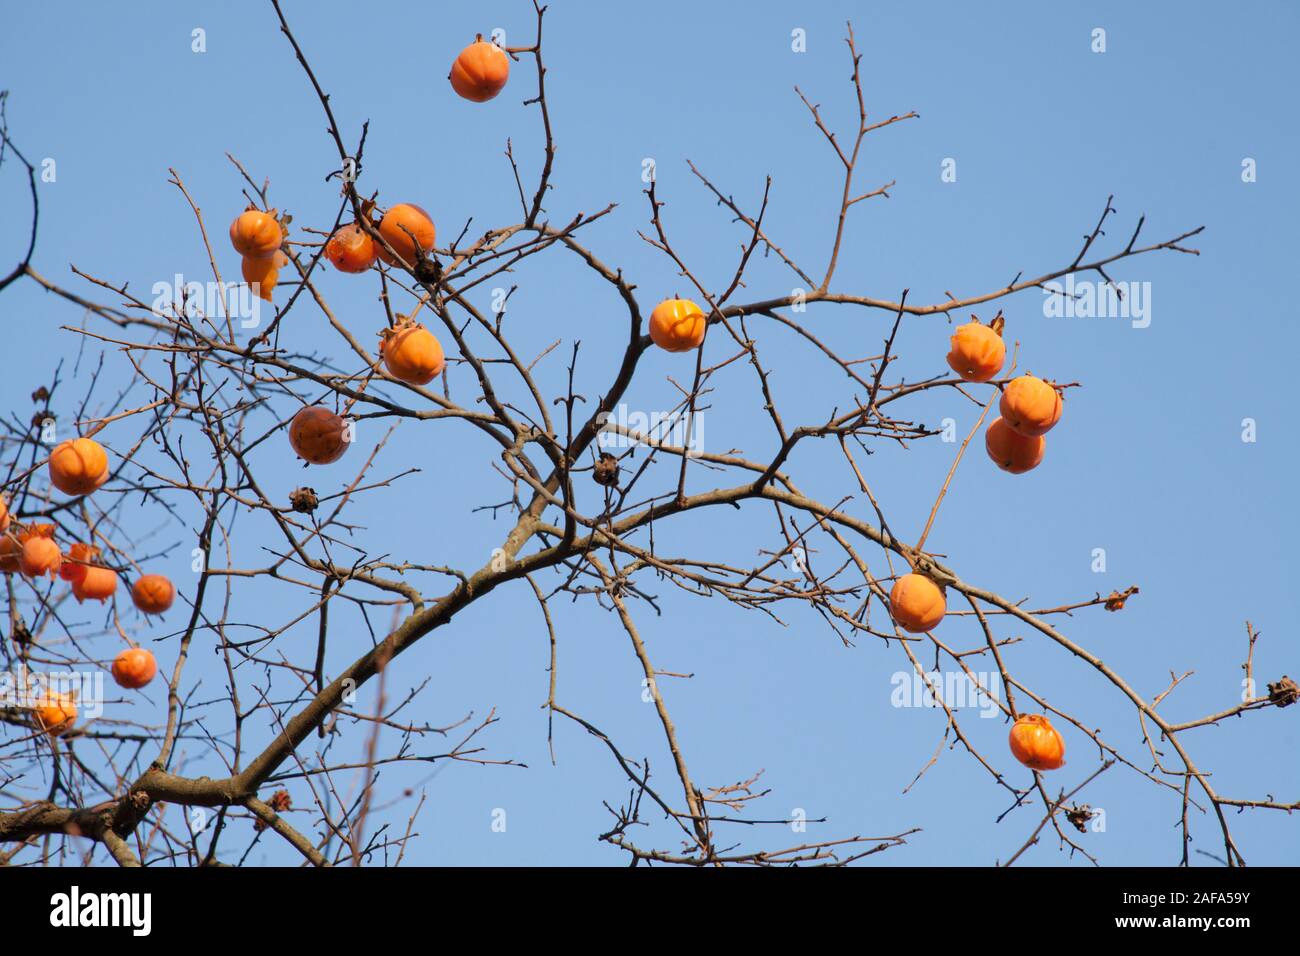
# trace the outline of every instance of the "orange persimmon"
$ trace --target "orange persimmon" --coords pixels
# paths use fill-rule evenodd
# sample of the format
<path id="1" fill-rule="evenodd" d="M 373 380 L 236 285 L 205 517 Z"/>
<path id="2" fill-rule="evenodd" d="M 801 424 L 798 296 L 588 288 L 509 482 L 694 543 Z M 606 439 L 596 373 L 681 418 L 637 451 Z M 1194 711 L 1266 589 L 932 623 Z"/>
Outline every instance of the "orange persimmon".
<path id="1" fill-rule="evenodd" d="M 91 565 L 84 568 L 82 574 L 72 581 L 71 591 L 79 604 L 88 599 L 105 602 L 115 593 L 118 583 L 118 575 L 115 570 L 97 565 Z"/>
<path id="2" fill-rule="evenodd" d="M 649 325 L 649 334 L 655 344 L 670 352 L 685 352 L 699 347 L 704 338 L 707 322 L 701 308 L 689 299 L 666 299 L 656 306 L 651 315 Z"/>
<path id="3" fill-rule="evenodd" d="M 988 455 L 1000 469 L 1013 474 L 1022 474 L 1036 467 L 1043 459 L 1045 452 L 1045 437 L 1028 437 L 1015 432 L 1003 418 L 999 417 L 992 422 L 986 431 L 985 442 Z"/>
<path id="4" fill-rule="evenodd" d="M 950 338 L 950 351 L 947 356 L 948 365 L 965 380 L 973 382 L 986 382 L 994 378 L 1001 369 L 1005 359 L 1006 349 L 1001 333 L 1003 321 L 1000 317 L 995 319 L 991 325 L 985 325 L 973 316 L 971 321 L 957 328 Z"/>
<path id="5" fill-rule="evenodd" d="M 162 614 L 171 607 L 175 596 L 175 589 L 172 583 L 167 577 L 157 574 L 149 574 L 139 577 L 132 589 L 132 598 L 136 607 L 145 614 Z"/>
<path id="6" fill-rule="evenodd" d="M 133 647 L 121 651 L 115 658 L 111 667 L 112 676 L 118 685 L 127 689 L 138 689 L 147 685 L 157 673 L 157 664 L 153 654 L 144 648 Z"/>
<path id="7" fill-rule="evenodd" d="M 0 572 L 8 574 L 21 571 L 20 559 L 22 550 L 22 543 L 18 535 L 13 532 L 7 532 L 0 536 Z"/>
<path id="8" fill-rule="evenodd" d="M 235 251 L 244 257 L 257 258 L 269 258 L 281 247 L 284 236 L 283 230 L 275 215 L 275 210 L 265 212 L 249 207 L 232 222 L 230 229 L 230 238 Z"/>
<path id="9" fill-rule="evenodd" d="M 66 581 L 74 582 L 80 579 L 85 573 L 88 566 L 99 555 L 99 549 L 89 544 L 77 542 L 71 545 L 59 568 L 59 577 Z"/>
<path id="10" fill-rule="evenodd" d="M 44 732 L 53 737 L 61 736 L 73 727 L 77 716 L 77 709 L 73 695 L 50 691 L 46 693 L 34 708 L 36 720 Z"/>
<path id="11" fill-rule="evenodd" d="M 38 524 L 30 527 L 22 536 L 22 549 L 19 556 L 19 562 L 23 574 L 29 577 L 54 576 L 58 570 L 62 561 L 62 554 L 58 546 L 53 540 L 54 526 L 50 524 Z"/>
<path id="12" fill-rule="evenodd" d="M 348 446 L 347 424 L 342 417 L 321 406 L 308 406 L 300 410 L 291 421 L 289 428 L 289 440 L 295 452 L 310 464 L 329 464 L 341 458 Z"/>
<path id="13" fill-rule="evenodd" d="M 1004 388 L 999 407 L 1000 414 L 1012 430 L 1027 437 L 1037 437 L 1045 435 L 1061 419 L 1063 404 L 1060 391 L 1052 384 L 1031 375 L 1022 375 L 1013 380 Z"/>
<path id="14" fill-rule="evenodd" d="M 427 212 L 420 207 L 412 204 L 398 204 L 389 208 L 378 225 L 380 235 L 409 266 L 416 265 L 416 241 L 425 253 L 433 249 L 436 238 L 436 228 Z M 375 253 L 387 264 L 396 266 L 397 262 L 380 244 L 374 243 Z"/>
<path id="15" fill-rule="evenodd" d="M 1014 757 L 1022 764 L 1035 770 L 1042 771 L 1058 769 L 1064 764 L 1065 743 L 1061 735 L 1052 725 L 1045 715 L 1023 714 L 1014 723 L 1009 734 L 1009 746 Z"/>
<path id="16" fill-rule="evenodd" d="M 421 324 L 399 317 L 400 321 L 394 327 L 381 331 L 380 352 L 385 367 L 393 377 L 409 384 L 424 385 L 442 373 L 445 363 L 444 352 L 437 338 Z"/>
<path id="17" fill-rule="evenodd" d="M 946 612 L 946 600 L 940 587 L 928 577 L 915 573 L 909 573 L 898 578 L 890 592 L 890 612 L 895 622 L 906 631 L 913 633 L 924 633 L 933 629 L 942 619 Z"/>
<path id="18" fill-rule="evenodd" d="M 109 474 L 108 459 L 104 448 L 93 439 L 81 437 L 62 442 L 53 449 L 48 460 L 48 470 L 51 483 L 66 495 L 79 496 L 90 494 L 107 481 Z"/>
<path id="19" fill-rule="evenodd" d="M 288 257 L 281 251 L 277 250 L 272 255 L 263 258 L 243 257 L 241 264 L 241 270 L 244 280 L 260 298 L 268 302 L 272 300 L 272 293 L 278 282 L 279 270 L 290 263 Z"/>
<path id="20" fill-rule="evenodd" d="M 326 243 L 324 254 L 337 270 L 348 273 L 359 273 L 368 270 L 373 264 L 377 256 L 376 245 L 371 236 L 357 223 L 353 222 L 336 230 Z"/>
<path id="21" fill-rule="evenodd" d="M 454 61 L 448 78 L 455 92 L 463 98 L 476 102 L 485 102 L 497 96 L 505 86 L 508 80 L 510 65 L 509 55 L 494 43 L 482 40 L 481 33 L 473 43 L 464 48 Z"/>

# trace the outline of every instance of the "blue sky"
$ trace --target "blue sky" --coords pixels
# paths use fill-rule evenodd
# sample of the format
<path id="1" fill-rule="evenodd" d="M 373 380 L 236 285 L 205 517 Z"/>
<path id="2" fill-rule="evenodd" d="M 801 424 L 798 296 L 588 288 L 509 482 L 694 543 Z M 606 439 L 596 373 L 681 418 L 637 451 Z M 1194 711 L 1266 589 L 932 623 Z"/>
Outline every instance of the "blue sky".
<path id="1" fill-rule="evenodd" d="M 1116 209 L 1098 249 L 1122 248 L 1141 214 L 1146 242 L 1205 226 L 1196 257 L 1161 251 L 1115 265 L 1115 280 L 1150 283 L 1150 326 L 1115 318 L 1048 318 L 1035 290 L 1002 302 L 1023 370 L 1075 382 L 1042 466 L 1024 477 L 999 473 L 973 444 L 927 543 L 968 581 L 1045 608 L 1136 584 L 1142 592 L 1118 615 L 1090 608 L 1059 624 L 1151 698 L 1183 671 L 1194 672 L 1160 709 L 1186 721 L 1237 703 L 1248 618 L 1259 631 L 1256 676 L 1297 675 L 1293 408 L 1287 383 L 1298 344 L 1291 287 L 1298 191 L 1288 168 L 1300 147 L 1287 107 L 1300 78 L 1290 44 L 1300 16 L 1282 1 L 1239 8 L 1121 4 L 793 3 L 623 5 L 554 0 L 545 21 L 548 94 L 559 150 L 548 207 L 553 223 L 618 202 L 585 241 L 637 284 L 643 308 L 687 284 L 636 232 L 649 228 L 641 163 L 654 158 L 666 227 L 694 272 L 716 290 L 729 280 L 743 235 L 688 171 L 687 158 L 751 210 L 773 176 L 768 233 L 816 276 L 823 271 L 840 191 L 838 164 L 792 89 L 797 84 L 844 136 L 856 118 L 843 25 L 853 19 L 871 115 L 921 114 L 869 137 L 856 182 L 868 189 L 896 180 L 890 196 L 854 208 L 834 289 L 919 303 L 972 295 L 1069 264 L 1111 194 Z M 100 301 L 67 264 L 139 290 L 207 267 L 190 209 L 166 178 L 174 167 L 204 212 L 227 274 L 239 265 L 221 233 L 243 203 L 231 151 L 300 224 L 328 228 L 337 207 L 336 156 L 318 103 L 266 4 L 29 4 L 9 11 L 0 56 L 11 133 L 32 160 L 55 159 L 58 179 L 41 185 L 40 272 Z M 1039 822 L 1037 807 L 1006 815 L 1007 795 L 962 750 L 948 750 L 907 795 L 901 793 L 941 744 L 942 712 L 891 706 L 891 676 L 909 666 L 899 650 L 865 639 L 847 650 L 814 613 L 789 610 L 785 625 L 646 580 L 662 607 L 633 606 L 656 665 L 695 676 L 661 684 L 696 781 L 708 787 L 764 773 L 758 815 L 827 817 L 807 838 L 922 831 L 871 864 L 987 864 L 1012 854 Z M 416 804 L 401 788 L 427 793 L 409 863 L 621 865 L 626 858 L 595 840 L 628 787 L 603 745 L 557 716 L 554 767 L 546 743 L 547 640 L 531 590 L 515 583 L 465 612 L 396 661 L 388 694 L 429 681 L 404 717 L 437 725 L 497 708 L 482 744 L 529 767 L 391 767 L 380 780 L 399 828 Z M 370 120 L 361 191 L 428 208 L 444 244 L 472 216 L 472 232 L 517 221 L 515 186 L 502 150 L 509 136 L 528 182 L 542 150 L 528 67 L 518 63 L 505 93 L 482 107 L 456 99 L 443 78 L 454 54 L 477 33 L 503 27 L 511 45 L 532 39 L 530 4 L 288 4 L 286 12 L 350 143 Z M 425 563 L 480 568 L 510 526 L 477 508 L 509 497 L 491 466 L 499 453 L 464 425 L 406 422 L 382 453 L 380 474 L 421 467 L 390 494 L 362 498 L 352 516 L 364 546 Z M 619 300 L 557 251 L 519 270 L 506 328 L 521 355 L 564 342 L 537 370 L 544 391 L 559 394 L 571 341 L 581 339 L 578 391 L 601 393 L 627 336 Z M 560 702 L 611 734 L 627 754 L 648 756 L 663 791 L 674 794 L 670 762 L 626 636 L 609 613 L 557 598 Z M 1182 738 L 1224 795 L 1294 800 L 1300 787 L 1296 710 L 1267 709 Z M 1177 863 L 1179 800 L 1124 767 L 1111 768 L 1081 798 L 1106 810 L 1106 830 L 1080 839 L 1105 865 Z M 1019 677 L 1147 767 L 1136 714 L 1115 689 L 1033 633 L 999 622 Z M 78 311 L 24 281 L 0 296 L 12 339 L 0 399 L 21 418 L 55 362 L 76 359 Z M 881 444 L 863 467 L 896 532 L 915 540 L 955 449 L 932 439 L 903 450 Z M 819 421 L 853 397 L 842 375 L 770 321 L 751 322 L 788 421 Z M 770 508 L 748 505 L 657 530 L 659 547 L 746 560 L 780 545 Z M 714 379 L 704 447 L 769 457 L 776 445 L 747 365 L 739 363 Z M 842 355 L 876 355 L 889 326 L 885 313 L 820 306 L 805 314 L 809 327 Z M 1300 844 L 1294 820 L 1272 810 L 1234 816 L 1235 839 L 1250 864 L 1294 864 Z M 941 315 L 905 320 L 892 373 L 914 379 L 943 372 L 950 324 Z M 349 328 L 369 341 L 383 322 L 373 279 L 328 273 L 319 284 Z M 346 462 L 304 474 L 275 440 L 254 458 L 269 487 L 335 489 L 354 477 Z M 633 409 L 668 409 L 690 360 L 651 351 L 625 401 Z M 829 503 L 857 490 L 835 449 L 808 447 L 790 465 L 807 493 Z M 25 243 L 26 189 L 8 163 L 0 175 L 0 263 L 13 261 Z M 234 617 L 286 619 L 306 606 L 301 591 L 239 584 Z M 963 727 L 1019 786 L 1029 777 L 1005 752 L 1006 725 L 964 711 Z M 933 390 L 906 406 L 912 420 L 971 428 L 974 406 Z M 790 294 L 792 279 L 774 258 L 756 262 L 738 302 Z M 284 330 L 295 345 L 339 356 L 320 317 L 300 303 Z M 340 614 L 330 663 L 335 673 L 370 644 L 361 620 Z M 1097 768 L 1096 750 L 1072 732 L 1067 767 L 1049 780 L 1070 789 Z M 278 534 L 258 520 L 238 525 L 236 560 L 257 565 Z M 157 537 L 179 543 L 165 564 L 185 592 L 195 514 Z M 212 697 L 225 674 L 206 637 L 187 672 Z M 1212 815 L 1195 815 L 1193 849 L 1222 852 Z M 736 837 L 773 848 L 801 841 L 788 832 L 743 829 Z M 1080 866 L 1046 838 L 1024 862 Z M 314 623 L 281 637 L 285 655 L 309 655 Z M 973 647 L 979 631 L 967 618 L 941 625 L 947 640 Z M 293 863 L 293 852 L 264 839 L 250 860 Z M 471 402 L 469 373 L 452 369 L 453 394 Z M 158 693 L 133 702 L 140 720 L 163 704 Z M 62 394 L 70 418 L 82 396 L 75 383 Z M 206 30 L 207 53 L 190 51 L 194 28 Z M 791 51 L 793 29 L 806 30 L 807 52 Z M 1106 573 L 1092 572 L 1094 548 L 1106 549 Z M 1106 52 L 1091 51 L 1093 29 L 1106 30 Z M 1245 158 L 1256 160 L 1257 182 L 1242 182 Z M 956 161 L 956 182 L 940 180 L 944 159 Z M 1242 442 L 1244 418 L 1256 421 L 1257 441 Z M 845 510 L 874 519 L 860 495 Z M 837 561 L 824 539 L 812 561 Z M 657 822 L 644 839 L 673 840 Z M 174 641 L 156 647 L 169 670 Z"/>

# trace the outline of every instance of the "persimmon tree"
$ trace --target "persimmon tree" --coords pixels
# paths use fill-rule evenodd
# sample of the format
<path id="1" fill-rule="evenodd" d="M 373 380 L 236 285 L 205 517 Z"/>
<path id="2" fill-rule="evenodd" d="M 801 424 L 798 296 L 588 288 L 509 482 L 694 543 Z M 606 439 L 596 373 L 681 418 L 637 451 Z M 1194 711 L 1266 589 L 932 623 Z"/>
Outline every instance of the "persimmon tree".
<path id="1" fill-rule="evenodd" d="M 6 670 L 25 679 L 55 672 L 113 676 L 122 689 L 96 699 L 12 686 L 0 710 L 0 861 L 238 864 L 261 839 L 282 840 L 311 864 L 401 862 L 419 812 L 392 821 L 382 769 L 409 760 L 472 763 L 518 772 L 490 744 L 495 714 L 438 727 L 408 717 L 423 678 L 392 663 L 476 603 L 525 598 L 536 606 L 537 637 L 551 649 L 545 706 L 553 733 L 568 725 L 609 755 L 608 815 L 592 831 L 632 862 L 708 865 L 842 864 L 904 845 L 913 830 L 872 836 L 832 832 L 791 843 L 784 814 L 762 813 L 759 777 L 727 782 L 688 762 L 690 729 L 673 722 L 665 677 L 638 623 L 660 586 L 734 605 L 734 614 L 815 615 L 846 647 L 877 641 L 923 678 L 930 659 L 969 676 L 978 662 L 999 674 L 1002 693 L 989 695 L 1012 733 L 1005 750 L 982 753 L 965 732 L 959 711 L 940 700 L 942 735 L 1012 807 L 1038 808 L 1004 863 L 1043 838 L 1096 862 L 1082 836 L 1087 786 L 1102 773 L 1127 773 L 1168 794 L 1186 864 L 1194 821 L 1212 820 L 1227 865 L 1245 863 L 1230 827 L 1233 813 L 1300 810 L 1270 796 L 1221 794 L 1195 756 L 1197 730 L 1241 714 L 1265 722 L 1298 696 L 1288 677 L 1196 720 L 1172 722 L 1160 707 L 1182 678 L 1150 698 L 1071 635 L 1077 622 L 1121 609 L 1138 587 L 1033 608 L 989 590 L 956 556 L 941 560 L 924 547 L 965 455 L 982 444 L 1012 482 L 1050 453 L 1048 428 L 1069 428 L 1068 384 L 1019 375 L 1013 323 L 1018 293 L 1040 295 L 1067 274 L 1110 274 L 1133 257 L 1197 252 L 1187 244 L 1201 229 L 1147 242 L 1140 218 L 1114 242 L 1111 199 L 1073 252 L 977 292 L 919 303 L 907 291 L 854 289 L 836 266 L 859 205 L 888 197 L 891 186 L 859 181 L 864 143 L 918 117 L 916 113 L 870 114 L 851 25 L 845 51 L 856 123 L 839 130 L 806 91 L 798 91 L 840 197 L 822 262 L 798 262 L 766 224 L 772 180 L 750 206 L 692 163 L 703 197 L 720 208 L 719 234 L 741 241 L 727 275 L 701 275 L 681 248 L 656 182 L 645 188 L 641 239 L 680 276 L 677 289 L 643 289 L 585 237 L 615 206 L 588 213 L 548 207 L 558 154 L 548 106 L 540 5 L 532 43 L 502 49 L 482 39 L 457 58 L 444 94 L 483 103 L 507 87 L 540 122 L 542 150 L 531 164 L 508 143 L 502 173 L 519 206 L 514 223 L 436 230 L 419 197 L 389 196 L 365 178 L 366 122 L 338 115 L 277 2 L 279 28 L 323 110 L 335 166 L 312 212 L 279 210 L 269 182 L 230 157 L 244 194 L 194 197 L 177 170 L 170 180 L 212 267 L 205 285 L 148 299 L 127 280 L 74 268 L 75 289 L 33 267 L 41 227 L 35 169 L 7 124 L 0 126 L 0 162 L 31 184 L 30 232 L 24 256 L 0 284 L 34 283 L 86 319 L 65 329 L 69 350 L 26 409 L 9 409 L 4 433 Z M 508 528 L 481 567 L 441 565 L 436 548 L 397 556 L 350 519 L 357 501 L 400 494 L 416 468 L 385 456 L 387 437 L 395 426 L 458 432 L 494 462 Z M 559 638 L 570 601 L 597 604 L 640 667 L 664 741 L 664 763 L 631 753 L 563 698 Z M 591 356 L 569 332 L 539 356 L 512 345 L 511 282 L 527 263 L 550 261 L 594 275 L 609 294 L 596 308 L 627 330 L 621 353 Z M 940 435 L 908 413 L 909 398 L 946 389 L 980 412 L 945 474 L 917 476 L 939 490 L 928 515 L 890 515 L 872 487 L 873 470 L 910 467 L 901 450 Z M 1088 715 L 1054 707 L 1050 689 L 1020 678 L 1013 625 L 1081 671 L 1098 672 L 1132 707 L 1143 744 L 1135 748 L 1103 737 Z M 769 384 L 781 356 L 765 351 L 758 330 L 767 323 L 787 329 L 827 371 L 819 383 L 836 410 L 823 420 L 792 421 Z M 768 423 L 768 446 L 745 453 L 694 449 L 689 434 L 730 366 L 748 367 L 749 391 L 726 395 Z M 677 354 L 675 417 L 689 440 L 638 430 L 611 415 L 637 389 L 648 350 Z M 685 554 L 672 549 L 674 526 L 726 521 L 738 508 L 769 523 L 772 546 L 755 559 L 719 536 Z M 953 321 L 953 357 L 934 356 L 934 375 L 906 382 L 891 369 L 911 329 Z M 828 446 L 841 460 L 842 496 L 819 501 L 800 488 L 796 450 Z M 161 527 L 177 532 L 194 554 L 194 579 L 170 582 L 150 572 Z M 853 313 L 869 355 L 838 355 L 817 331 L 828 309 Z M 367 283 L 375 295 L 372 315 L 339 317 L 326 298 L 332 282 Z M 285 593 L 301 611 L 276 625 L 249 614 L 246 593 Z M 259 479 L 258 462 L 297 455 L 313 464 L 300 487 Z M 73 438 L 106 451 L 69 478 L 51 459 Z M 157 714 L 140 723 L 114 703 L 144 685 L 161 692 Z M 798 291 L 751 288 L 756 258 L 782 263 Z M 227 684 L 198 690 L 190 665 L 199 651 L 218 655 Z M 253 527 L 279 539 L 253 562 L 233 544 Z M 1076 773 L 1067 792 L 1051 776 L 1068 744 Z M 73 623 L 73 600 L 101 610 L 96 625 Z M 604 377 L 597 393 L 576 386 L 593 364 Z M 1247 623 L 1245 673 L 1251 679 L 1257 632 Z M 477 302 L 496 283 L 509 291 L 487 312 Z M 243 282 L 230 276 L 229 220 Z M 446 741 L 443 753 L 415 753 L 423 740 Z M 961 325 L 976 308 L 995 319 Z"/>

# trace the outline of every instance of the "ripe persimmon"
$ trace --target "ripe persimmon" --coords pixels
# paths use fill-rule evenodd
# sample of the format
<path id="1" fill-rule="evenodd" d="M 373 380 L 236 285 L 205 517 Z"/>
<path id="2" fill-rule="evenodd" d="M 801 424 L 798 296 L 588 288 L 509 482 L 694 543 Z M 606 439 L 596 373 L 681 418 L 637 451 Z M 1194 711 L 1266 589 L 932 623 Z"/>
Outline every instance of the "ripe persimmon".
<path id="1" fill-rule="evenodd" d="M 1014 757 L 1022 764 L 1032 769 L 1042 771 L 1058 769 L 1064 764 L 1065 743 L 1061 735 L 1044 715 L 1024 714 L 1019 716 L 1009 732 L 1009 746 Z"/>
<path id="2" fill-rule="evenodd" d="M 395 327 L 381 331 L 380 352 L 385 367 L 393 377 L 410 384 L 425 385 L 441 373 L 445 364 L 444 352 L 437 338 L 421 324 L 404 318 Z"/>
<path id="3" fill-rule="evenodd" d="M 321 406 L 308 406 L 300 410 L 291 421 L 289 428 L 289 439 L 292 447 L 299 456 L 311 464 L 329 464 L 341 458 L 348 446 L 347 426 L 343 418 Z"/>
<path id="4" fill-rule="evenodd" d="M 906 631 L 913 633 L 924 633 L 933 629 L 942 619 L 946 612 L 946 600 L 943 592 L 935 582 L 925 575 L 914 573 L 909 573 L 898 578 L 890 592 L 890 612 L 895 622 Z"/>
<path id="5" fill-rule="evenodd" d="M 950 338 L 950 351 L 947 356 L 948 365 L 965 380 L 973 382 L 986 382 L 994 378 L 1001 369 L 1005 359 L 1006 349 L 1001 333 L 1002 319 L 997 317 L 991 325 L 982 324 L 975 316 L 970 322 L 958 327 Z"/>
<path id="6" fill-rule="evenodd" d="M 705 316 L 699 306 L 691 300 L 674 298 L 661 301 L 652 312 L 649 324 L 649 335 L 656 345 L 670 352 L 685 352 L 699 347 L 704 338 L 707 324 Z"/>
<path id="7" fill-rule="evenodd" d="M 34 708 L 35 717 L 42 730 L 52 737 L 62 736 L 74 726 L 77 715 L 77 709 L 73 695 L 50 691 L 46 693 Z"/>
<path id="8" fill-rule="evenodd" d="M 79 496 L 90 494 L 107 481 L 109 472 L 107 455 L 103 447 L 92 439 L 83 437 L 65 441 L 56 446 L 51 453 L 48 463 L 49 476 L 52 484 L 66 495 Z"/>
<path id="9" fill-rule="evenodd" d="M 284 232 L 275 215 L 275 210 L 265 212 L 249 207 L 232 222 L 230 229 L 230 238 L 235 251 L 244 257 L 257 258 L 269 258 L 280 248 L 284 238 Z"/>
<path id="10" fill-rule="evenodd" d="M 424 252 L 432 251 L 436 238 L 436 228 L 427 212 L 420 207 L 412 204 L 398 204 L 389 208 L 378 226 L 381 235 L 403 260 L 412 267 L 416 264 L 416 241 Z M 397 261 L 381 245 L 376 243 L 375 249 L 377 256 L 390 265 L 396 265 Z"/>
<path id="11" fill-rule="evenodd" d="M 82 574 L 72 581 L 71 591 L 79 604 L 88 599 L 105 602 L 115 593 L 118 583 L 118 575 L 115 570 L 97 565 L 91 565 L 84 568 Z"/>
<path id="12" fill-rule="evenodd" d="M 279 270 L 289 263 L 288 256 L 278 250 L 266 257 L 256 258 L 245 256 L 241 262 L 241 271 L 245 281 L 262 300 L 272 301 L 272 293 L 278 282 Z"/>
<path id="13" fill-rule="evenodd" d="M 10 574 L 18 572 L 22 569 L 20 561 L 22 549 L 22 543 L 17 533 L 11 531 L 0 534 L 0 573 Z"/>
<path id="14" fill-rule="evenodd" d="M 57 572 L 62 561 L 62 554 L 58 546 L 53 540 L 54 526 L 50 524 L 38 524 L 30 527 L 23 535 L 19 562 L 23 574 L 29 577 L 54 576 Z"/>
<path id="15" fill-rule="evenodd" d="M 1024 436 L 1013 430 L 1003 418 L 999 417 L 992 422 L 986 431 L 985 443 L 988 455 L 1000 469 L 1013 474 L 1021 474 L 1033 469 L 1042 461 L 1045 451 L 1045 438 Z"/>
<path id="16" fill-rule="evenodd" d="M 337 270 L 348 273 L 359 273 L 368 270 L 373 264 L 377 256 L 376 245 L 373 239 L 357 222 L 340 227 L 334 232 L 326 243 L 324 254 Z"/>
<path id="17" fill-rule="evenodd" d="M 139 577 L 132 589 L 132 598 L 137 609 L 146 614 L 162 614 L 171 607 L 175 596 L 175 589 L 172 583 L 167 577 L 157 574 L 149 574 Z"/>
<path id="18" fill-rule="evenodd" d="M 1000 401 L 999 410 L 1002 417 L 1011 429 L 1024 436 L 1035 437 L 1045 435 L 1061 419 L 1063 404 L 1060 391 L 1053 385 L 1032 375 L 1024 375 L 1016 378 L 1006 385 Z"/>
<path id="19" fill-rule="evenodd" d="M 99 554 L 99 549 L 92 545 L 78 542 L 71 545 L 59 568 L 59 577 L 66 581 L 74 582 L 84 576 L 88 566 L 94 561 Z"/>
<path id="20" fill-rule="evenodd" d="M 454 62 L 448 78 L 455 92 L 463 98 L 476 102 L 485 102 L 497 96 L 505 86 L 508 80 L 510 65 L 509 55 L 493 42 L 484 41 L 480 34 L 474 42 L 463 49 Z"/>
<path id="21" fill-rule="evenodd" d="M 143 648 L 133 647 L 121 651 L 115 658 L 111 666 L 111 672 L 116 684 L 127 689 L 138 689 L 147 685 L 153 678 L 157 671 L 156 660 L 151 652 Z"/>

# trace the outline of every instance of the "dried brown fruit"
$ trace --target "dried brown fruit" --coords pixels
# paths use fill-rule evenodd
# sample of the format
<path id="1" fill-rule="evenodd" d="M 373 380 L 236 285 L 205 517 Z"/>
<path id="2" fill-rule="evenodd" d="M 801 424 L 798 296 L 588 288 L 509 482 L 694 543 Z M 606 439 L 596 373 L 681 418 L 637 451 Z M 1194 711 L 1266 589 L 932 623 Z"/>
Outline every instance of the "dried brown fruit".
<path id="1" fill-rule="evenodd" d="M 1279 707 L 1286 707 L 1300 700 L 1300 686 L 1293 680 L 1284 674 L 1277 682 L 1268 684 L 1269 698 L 1271 703 Z"/>
<path id="2" fill-rule="evenodd" d="M 1087 824 L 1095 815 L 1088 804 L 1083 804 L 1067 809 L 1066 816 L 1069 822 L 1081 833 L 1087 833 Z"/>
<path id="3" fill-rule="evenodd" d="M 593 479 L 597 484 L 608 487 L 617 485 L 620 471 L 618 459 L 608 452 L 602 452 L 593 469 Z"/>
<path id="4" fill-rule="evenodd" d="M 290 493 L 290 503 L 295 512 L 311 514 L 318 507 L 319 500 L 313 488 L 303 486 Z"/>
<path id="5" fill-rule="evenodd" d="M 1104 607 L 1108 611 L 1118 611 L 1123 609 L 1128 598 L 1140 592 L 1135 585 L 1122 592 L 1114 591 L 1105 599 Z"/>

